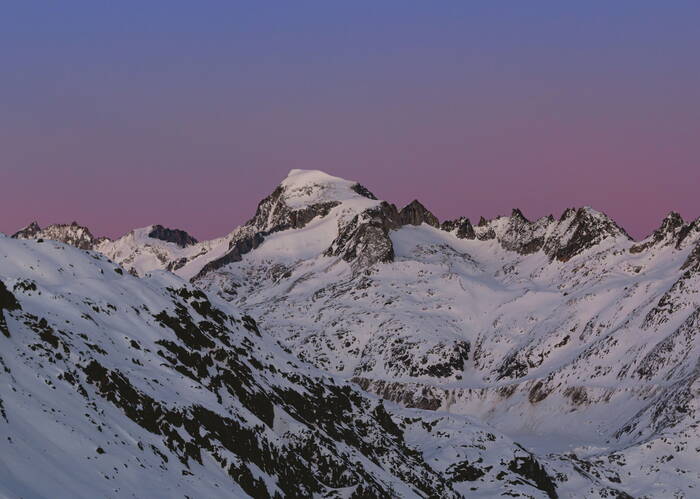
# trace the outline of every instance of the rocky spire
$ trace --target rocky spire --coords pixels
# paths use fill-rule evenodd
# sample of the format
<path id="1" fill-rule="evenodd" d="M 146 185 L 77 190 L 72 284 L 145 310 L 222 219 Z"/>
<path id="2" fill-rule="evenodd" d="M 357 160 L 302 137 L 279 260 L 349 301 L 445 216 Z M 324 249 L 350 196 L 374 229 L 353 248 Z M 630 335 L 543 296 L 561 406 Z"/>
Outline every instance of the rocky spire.
<path id="1" fill-rule="evenodd" d="M 441 229 L 447 232 L 452 232 L 456 230 L 455 235 L 461 239 L 475 239 L 476 235 L 473 227 L 468 217 L 461 217 L 457 219 L 445 221 L 441 224 Z"/>
<path id="2" fill-rule="evenodd" d="M 654 231 L 647 239 L 631 247 L 629 251 L 632 253 L 639 253 L 651 247 L 658 245 L 664 245 L 677 243 L 685 224 L 680 214 L 672 211 L 664 218 L 659 228 Z"/>
<path id="3" fill-rule="evenodd" d="M 399 211 L 400 220 L 402 225 L 419 225 L 425 223 L 434 227 L 439 227 L 439 220 L 423 205 L 418 200 L 414 200 Z"/>
<path id="4" fill-rule="evenodd" d="M 41 230 L 40 226 L 38 225 L 37 221 L 33 221 L 28 225 L 15 233 L 10 237 L 17 239 L 34 239 L 35 237 Z"/>
<path id="5" fill-rule="evenodd" d="M 548 218 L 541 219 L 536 222 L 530 222 L 519 209 L 515 208 L 512 212 L 511 216 L 508 220 L 505 232 L 499 236 L 499 240 L 505 249 L 523 254 L 531 254 L 540 250 L 543 246 L 545 242 L 546 229 L 550 222 Z"/>

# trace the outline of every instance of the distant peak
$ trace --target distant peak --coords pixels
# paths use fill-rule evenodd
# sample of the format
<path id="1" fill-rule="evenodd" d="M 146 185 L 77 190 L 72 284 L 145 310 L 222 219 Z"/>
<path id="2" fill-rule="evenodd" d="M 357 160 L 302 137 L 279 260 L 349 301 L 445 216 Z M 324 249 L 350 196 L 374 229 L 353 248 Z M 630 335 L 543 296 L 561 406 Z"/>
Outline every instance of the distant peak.
<path id="1" fill-rule="evenodd" d="M 16 232 L 12 237 L 14 237 L 18 234 L 26 232 L 38 232 L 42 229 L 39 227 L 39 223 L 35 220 L 34 221 L 25 227 Z"/>
<path id="2" fill-rule="evenodd" d="M 78 247 L 82 249 L 91 249 L 96 241 L 92 234 L 88 228 L 80 225 L 75 221 L 70 224 L 51 224 L 42 229 L 35 220 L 26 227 L 11 236 L 16 239 L 45 239 L 58 241 Z"/>
<path id="3" fill-rule="evenodd" d="M 515 207 L 512 211 L 511 218 L 516 219 L 521 219 L 522 221 L 529 222 L 529 221 L 523 214 L 520 209 L 516 208 Z"/>
<path id="4" fill-rule="evenodd" d="M 685 223 L 683 218 L 682 217 L 678 212 L 672 211 L 668 213 L 668 214 L 664 219 L 665 224 L 666 223 L 670 223 L 674 225 L 681 225 Z"/>
<path id="5" fill-rule="evenodd" d="M 400 210 L 399 214 L 400 220 L 402 224 L 420 225 L 425 223 L 434 227 L 439 227 L 439 220 L 421 203 L 417 200 L 415 200 L 410 203 Z"/>

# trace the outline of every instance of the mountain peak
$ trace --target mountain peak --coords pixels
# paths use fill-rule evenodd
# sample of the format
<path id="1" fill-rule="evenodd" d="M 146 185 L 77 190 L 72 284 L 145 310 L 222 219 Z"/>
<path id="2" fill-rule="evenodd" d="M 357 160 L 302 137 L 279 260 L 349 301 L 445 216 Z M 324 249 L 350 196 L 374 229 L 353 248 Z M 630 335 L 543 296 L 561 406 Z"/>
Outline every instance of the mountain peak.
<path id="1" fill-rule="evenodd" d="M 16 232 L 10 237 L 17 239 L 32 239 L 37 234 L 41 231 L 41 229 L 37 221 L 32 221 L 30 224 Z"/>
<path id="2" fill-rule="evenodd" d="M 559 219 L 558 225 L 544 245 L 545 252 L 553 259 L 565 262 L 585 250 L 597 245 L 605 239 L 621 237 L 627 240 L 632 240 L 626 231 L 607 215 L 588 206 L 585 206 L 577 209 L 567 208 Z"/>
<path id="3" fill-rule="evenodd" d="M 289 208 L 296 209 L 326 202 L 342 202 L 360 198 L 377 199 L 371 192 L 357 182 L 333 176 L 319 170 L 310 170 L 292 169 L 280 185 L 283 191 L 283 196 L 285 203 Z"/>
<path id="4" fill-rule="evenodd" d="M 83 249 L 92 249 L 98 240 L 92 234 L 88 228 L 80 225 L 74 221 L 70 224 L 55 224 L 49 225 L 42 229 L 35 221 L 11 236 L 16 239 L 45 239 L 59 241 Z"/>
<path id="5" fill-rule="evenodd" d="M 421 203 L 417 200 L 414 200 L 399 211 L 400 222 L 403 225 L 409 224 L 414 225 L 419 225 L 425 223 L 434 227 L 439 227 L 439 220 Z"/>
<path id="6" fill-rule="evenodd" d="M 511 219 L 521 219 L 522 221 L 529 222 L 529 221 L 523 214 L 521 210 L 517 208 L 513 208 L 512 210 Z"/>

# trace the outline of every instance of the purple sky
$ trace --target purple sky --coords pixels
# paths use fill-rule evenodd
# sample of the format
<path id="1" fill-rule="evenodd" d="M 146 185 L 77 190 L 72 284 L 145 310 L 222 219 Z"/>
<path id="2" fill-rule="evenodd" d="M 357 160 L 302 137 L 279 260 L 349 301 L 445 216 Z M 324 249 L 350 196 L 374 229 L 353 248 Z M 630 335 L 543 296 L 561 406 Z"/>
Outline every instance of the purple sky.
<path id="1" fill-rule="evenodd" d="M 116 236 L 152 222 L 188 230 L 199 239 L 223 235 L 252 215 L 258 201 L 271 192 L 291 168 L 312 168 L 361 182 L 381 198 L 402 205 L 417 197 L 440 218 L 494 216 L 518 207 L 530 218 L 560 213 L 568 206 L 590 205 L 609 214 L 637 238 L 651 232 L 670 209 L 690 219 L 700 216 L 700 39 L 700 3 L 636 1 L 550 2 L 327 2 L 98 2 L 78 0 L 68 3 L 11 2 L 0 14 L 0 231 L 11 233 L 37 218 L 41 225 L 76 220 L 100 235 Z"/>

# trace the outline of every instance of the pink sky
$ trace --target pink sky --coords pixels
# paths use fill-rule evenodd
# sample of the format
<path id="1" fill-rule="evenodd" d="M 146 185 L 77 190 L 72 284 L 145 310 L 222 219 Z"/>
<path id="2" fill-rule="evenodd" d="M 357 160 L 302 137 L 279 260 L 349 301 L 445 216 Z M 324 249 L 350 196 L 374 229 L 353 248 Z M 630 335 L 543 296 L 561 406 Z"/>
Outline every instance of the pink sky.
<path id="1" fill-rule="evenodd" d="M 311 2 L 302 6 L 221 5 L 206 7 L 179 2 L 115 8 L 80 2 L 68 7 L 16 5 L 6 9 L 7 28 L 0 33 L 3 78 L 0 107 L 0 232 L 11 233 L 35 219 L 44 224 L 77 220 L 99 235 L 119 236 L 132 228 L 156 223 L 184 229 L 201 239 L 225 234 L 252 215 L 258 201 L 271 192 L 291 168 L 312 168 L 361 182 L 381 198 L 402 205 L 417 197 L 440 218 L 494 216 L 519 208 L 530 218 L 560 213 L 569 206 L 590 205 L 612 216 L 636 238 L 650 233 L 671 209 L 689 219 L 700 217 L 700 66 L 697 62 L 699 3 L 681 2 L 660 6 L 655 2 L 589 3 L 566 7 L 557 2 L 544 2 L 536 8 L 516 3 L 445 2 L 439 4 L 407 1 L 400 4 L 355 3 L 345 6 Z"/>

